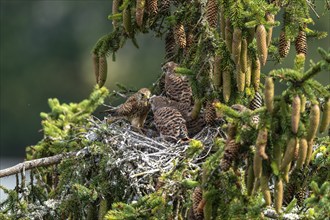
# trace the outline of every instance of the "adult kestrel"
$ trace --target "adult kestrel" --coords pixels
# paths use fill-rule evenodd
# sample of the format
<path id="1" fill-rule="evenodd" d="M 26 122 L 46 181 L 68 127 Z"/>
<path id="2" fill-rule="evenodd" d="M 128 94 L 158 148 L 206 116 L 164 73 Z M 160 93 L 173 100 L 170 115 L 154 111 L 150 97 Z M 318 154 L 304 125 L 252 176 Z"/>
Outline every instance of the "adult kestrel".
<path id="1" fill-rule="evenodd" d="M 175 68 L 179 65 L 175 63 L 171 61 L 171 62 L 166 63 L 162 68 L 165 74 L 165 88 L 166 96 L 170 98 L 171 100 L 186 104 L 188 106 L 192 105 L 191 104 L 192 98 L 192 90 L 189 84 L 187 77 L 180 75 L 175 73 Z"/>
<path id="2" fill-rule="evenodd" d="M 169 106 L 168 99 L 160 96 L 154 96 L 150 98 L 151 108 L 153 112 L 154 116 L 154 122 L 158 131 L 159 131 L 162 138 L 172 138 L 176 140 L 188 140 L 189 138 L 185 120 L 179 110 L 173 107 Z"/>
<path id="3" fill-rule="evenodd" d="M 151 94 L 150 90 L 146 88 L 143 88 L 128 98 L 125 103 L 122 104 L 117 108 L 108 112 L 112 112 L 111 116 L 112 116 L 109 121 L 113 120 L 114 119 L 123 118 L 129 120 L 132 126 L 138 128 L 142 128 L 145 122 L 145 120 L 150 109 L 150 105 L 149 100 Z"/>

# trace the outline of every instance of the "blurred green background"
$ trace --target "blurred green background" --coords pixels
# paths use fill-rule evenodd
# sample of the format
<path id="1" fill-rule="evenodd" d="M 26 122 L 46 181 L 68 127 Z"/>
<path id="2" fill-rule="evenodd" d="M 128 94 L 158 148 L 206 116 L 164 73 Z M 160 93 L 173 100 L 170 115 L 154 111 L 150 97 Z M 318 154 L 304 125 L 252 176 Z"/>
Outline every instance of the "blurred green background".
<path id="1" fill-rule="evenodd" d="M 90 54 L 91 49 L 99 38 L 105 34 L 111 32 L 112 26 L 107 17 L 111 12 L 112 0 L 96 0 L 64 1 L 57 0 L 47 1 L 31 1 L 1 0 L 0 31 L 0 54 L 1 99 L 0 112 L 1 116 L 0 137 L 0 158 L 17 157 L 23 161 L 26 146 L 35 144 L 42 138 L 39 112 L 48 112 L 47 98 L 56 97 L 62 102 L 78 102 L 88 97 L 95 83 Z M 105 86 L 111 90 L 116 89 L 115 84 L 117 82 L 137 88 L 151 85 L 160 74 L 160 66 L 163 61 L 164 45 L 163 40 L 154 38 L 152 34 L 137 37 L 141 49 L 136 49 L 130 41 L 118 52 L 116 63 L 108 58 L 108 78 Z M 320 15 L 325 14 L 319 19 L 312 15 L 316 24 L 313 28 L 330 33 L 330 23 L 329 11 L 325 12 L 323 0 L 318 0 L 316 9 Z M 329 36 L 325 39 L 309 41 L 309 51 L 307 59 L 319 60 L 319 56 L 315 49 L 319 46 L 330 49 Z M 295 52 L 292 48 L 288 58 L 282 64 L 274 67 L 291 67 Z M 329 73 L 322 73 L 317 78 L 325 85 L 330 83 Z M 269 62 L 262 72 L 266 73 L 275 66 Z M 279 28 L 275 28 L 274 36 L 279 36 Z"/>

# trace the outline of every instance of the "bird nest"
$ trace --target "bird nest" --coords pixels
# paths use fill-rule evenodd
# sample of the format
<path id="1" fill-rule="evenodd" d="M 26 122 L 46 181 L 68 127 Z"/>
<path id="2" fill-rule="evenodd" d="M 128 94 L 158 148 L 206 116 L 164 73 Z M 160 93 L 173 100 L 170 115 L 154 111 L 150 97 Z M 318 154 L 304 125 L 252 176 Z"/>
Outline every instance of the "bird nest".
<path id="1" fill-rule="evenodd" d="M 106 169 L 109 174 L 119 170 L 121 181 L 128 183 L 125 189 L 126 197 L 128 198 L 128 202 L 134 200 L 138 197 L 154 192 L 157 184 L 157 179 L 162 173 L 166 173 L 174 169 L 179 162 L 187 159 L 187 150 L 193 146 L 192 142 L 200 141 L 201 150 L 187 161 L 188 167 L 197 168 L 201 168 L 202 163 L 212 150 L 214 143 L 215 137 L 226 138 L 226 134 L 222 131 L 220 127 L 205 127 L 188 142 L 177 142 L 175 143 L 167 141 L 159 137 L 150 137 L 136 130 L 127 122 L 123 120 L 119 120 L 109 124 L 106 119 L 100 120 L 94 117 L 90 122 L 93 124 L 86 134 L 86 138 L 92 142 L 99 141 L 103 143 L 106 148 L 105 151 L 110 159 L 107 163 Z M 147 133 L 151 133 L 156 132 L 148 129 Z M 114 178 L 110 181 L 116 181 Z"/>

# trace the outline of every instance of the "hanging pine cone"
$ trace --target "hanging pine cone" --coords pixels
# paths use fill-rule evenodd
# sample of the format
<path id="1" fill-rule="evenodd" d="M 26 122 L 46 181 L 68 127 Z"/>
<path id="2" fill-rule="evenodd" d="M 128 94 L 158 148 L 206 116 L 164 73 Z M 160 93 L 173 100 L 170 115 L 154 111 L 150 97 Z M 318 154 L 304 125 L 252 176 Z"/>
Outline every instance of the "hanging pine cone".
<path id="1" fill-rule="evenodd" d="M 288 54 L 290 49 L 290 41 L 286 39 L 286 36 L 284 31 L 283 30 L 280 34 L 279 45 L 279 54 L 281 58 L 285 58 Z"/>
<path id="2" fill-rule="evenodd" d="M 94 72 L 96 80 L 97 84 L 98 83 L 99 77 L 99 58 L 97 54 L 93 53 L 92 56 L 93 62 Z"/>
<path id="3" fill-rule="evenodd" d="M 233 59 L 236 65 L 238 65 L 240 62 L 241 51 L 242 39 L 242 30 L 239 28 L 234 28 L 232 43 L 232 53 Z M 239 71 L 239 69 L 236 70 Z"/>
<path id="4" fill-rule="evenodd" d="M 166 34 L 165 39 L 165 55 L 166 59 L 170 59 L 174 57 L 175 53 L 175 46 L 176 46 L 173 32 L 171 31 L 170 31 Z"/>
<path id="5" fill-rule="evenodd" d="M 173 0 L 161 0 L 160 11 L 161 13 L 168 14 L 170 9 L 171 4 Z"/>
<path id="6" fill-rule="evenodd" d="M 306 55 L 307 53 L 307 47 L 306 34 L 303 30 L 299 31 L 298 35 L 295 40 L 295 46 L 297 54 L 302 54 Z"/>
<path id="7" fill-rule="evenodd" d="M 223 85 L 223 97 L 225 102 L 227 103 L 229 101 L 231 94 L 231 74 L 229 70 L 227 69 L 225 69 L 222 74 L 223 81 L 222 79 Z"/>
<path id="8" fill-rule="evenodd" d="M 184 54 L 187 56 L 190 55 L 190 57 L 194 57 L 192 56 L 195 52 L 195 48 L 193 51 L 193 48 L 195 44 L 195 38 L 194 34 L 190 31 L 187 33 L 186 40 L 186 46 L 184 50 Z"/>
<path id="9" fill-rule="evenodd" d="M 267 41 L 266 43 L 267 34 L 266 30 L 264 26 L 265 25 L 258 25 L 257 27 L 255 37 L 256 35 L 257 49 L 257 50 L 260 62 L 263 67 L 266 64 L 268 52 Z"/>
<path id="10" fill-rule="evenodd" d="M 263 101 L 261 94 L 258 92 L 256 92 L 254 97 L 251 101 L 249 105 L 249 108 L 252 110 L 258 109 L 258 108 L 262 107 Z"/>
<path id="11" fill-rule="evenodd" d="M 186 46 L 186 36 L 184 27 L 182 23 L 178 23 L 174 28 L 173 32 L 174 34 L 174 38 L 177 45 L 181 48 L 185 48 Z"/>
<path id="12" fill-rule="evenodd" d="M 218 20 L 218 7 L 217 0 L 209 0 L 207 1 L 206 18 L 209 24 L 212 28 L 215 28 L 217 26 Z"/>
<path id="13" fill-rule="evenodd" d="M 233 33 L 231 23 L 230 24 L 230 19 L 226 19 L 225 37 L 225 40 L 227 48 L 229 52 L 232 52 L 232 44 L 233 36 L 232 31 Z"/>
<path id="14" fill-rule="evenodd" d="M 131 18 L 131 11 L 129 7 L 123 10 L 123 26 L 126 33 L 130 38 L 133 37 L 133 28 Z"/>
<path id="15" fill-rule="evenodd" d="M 193 213 L 196 220 L 202 220 L 203 218 L 203 212 L 198 208 L 201 201 L 202 201 L 203 197 L 202 189 L 200 187 L 196 187 L 194 191 L 192 196 L 193 198 L 192 197 L 193 203 Z"/>
<path id="16" fill-rule="evenodd" d="M 205 121 L 208 125 L 214 125 L 216 122 L 216 110 L 214 106 L 213 105 L 213 101 L 207 101 L 205 109 L 204 117 Z"/>
<path id="17" fill-rule="evenodd" d="M 151 18 L 156 16 L 158 12 L 158 0 L 147 0 L 147 11 L 149 15 Z"/>
<path id="18" fill-rule="evenodd" d="M 255 90 L 257 91 L 259 89 L 260 81 L 260 69 L 261 67 L 259 59 L 258 60 L 257 58 L 252 61 L 251 76 L 253 85 Z"/>
<path id="19" fill-rule="evenodd" d="M 146 0 L 137 0 L 136 3 L 136 24 L 140 27 L 142 27 L 143 23 L 143 19 L 144 13 L 145 8 Z"/>
<path id="20" fill-rule="evenodd" d="M 221 66 L 221 59 L 220 55 L 215 55 L 214 59 L 213 70 L 213 83 L 216 89 L 220 88 L 221 84 L 221 76 L 222 78 L 221 71 L 222 73 Z"/>
<path id="21" fill-rule="evenodd" d="M 107 63 L 106 56 L 104 55 L 99 57 L 99 70 L 98 83 L 99 87 L 102 87 L 105 83 L 107 76 Z"/>
<path id="22" fill-rule="evenodd" d="M 272 37 L 273 27 L 269 27 L 267 34 L 267 44 L 268 48 L 271 42 Z M 266 15 L 266 19 L 268 22 L 272 22 L 272 23 L 274 22 L 274 18 L 275 18 L 273 14 L 267 13 Z"/>
<path id="23" fill-rule="evenodd" d="M 287 206 L 292 200 L 294 197 L 296 191 L 296 187 L 294 183 L 295 182 L 289 182 L 286 186 L 284 191 L 283 204 Z"/>
<path id="24" fill-rule="evenodd" d="M 112 13 L 113 15 L 119 13 L 119 5 L 121 4 L 121 0 L 113 0 L 112 7 Z M 117 28 L 118 27 L 117 20 L 115 19 L 113 19 L 112 22 L 114 28 Z"/>
<path id="25" fill-rule="evenodd" d="M 234 139 L 230 140 L 227 140 L 227 143 L 226 143 L 224 155 L 220 163 L 220 168 L 221 166 L 222 171 L 228 171 L 233 161 L 237 159 L 238 154 L 240 145 L 237 143 L 236 143 Z"/>

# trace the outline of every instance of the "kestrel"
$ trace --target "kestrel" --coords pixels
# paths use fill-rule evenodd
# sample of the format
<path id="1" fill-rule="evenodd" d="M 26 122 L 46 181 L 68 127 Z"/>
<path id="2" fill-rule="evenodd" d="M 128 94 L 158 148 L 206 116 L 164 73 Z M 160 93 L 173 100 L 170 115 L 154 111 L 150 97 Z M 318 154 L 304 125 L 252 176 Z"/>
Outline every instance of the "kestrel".
<path id="1" fill-rule="evenodd" d="M 179 110 L 173 107 L 169 106 L 168 99 L 160 96 L 154 96 L 150 98 L 151 108 L 153 112 L 154 116 L 154 122 L 158 131 L 159 131 L 162 138 L 168 138 L 166 137 L 172 138 L 176 140 L 189 140 L 188 133 L 185 120 Z"/>
<path id="2" fill-rule="evenodd" d="M 122 118 L 126 119 L 130 122 L 133 127 L 138 128 L 142 128 L 145 122 L 145 120 L 150 109 L 150 105 L 149 100 L 151 94 L 150 90 L 146 88 L 143 88 L 128 98 L 125 103 L 122 104 L 117 108 L 113 110 L 110 110 L 110 112 L 113 112 L 112 117 L 110 120 L 113 119 Z"/>
<path id="3" fill-rule="evenodd" d="M 165 88 L 166 96 L 170 98 L 171 100 L 186 104 L 188 106 L 192 105 L 191 104 L 192 98 L 192 90 L 189 84 L 187 77 L 180 75 L 175 73 L 175 68 L 179 65 L 175 63 L 171 61 L 171 62 L 166 63 L 162 68 L 165 74 Z"/>

